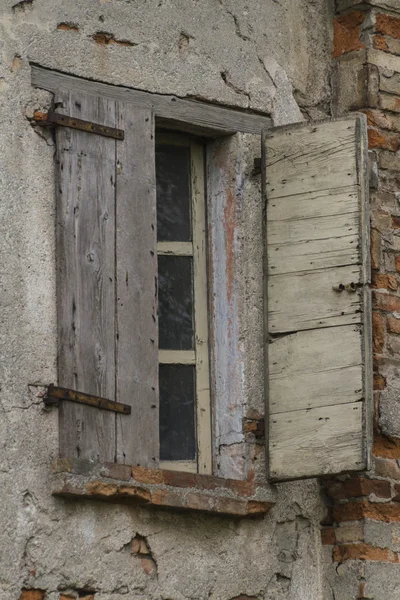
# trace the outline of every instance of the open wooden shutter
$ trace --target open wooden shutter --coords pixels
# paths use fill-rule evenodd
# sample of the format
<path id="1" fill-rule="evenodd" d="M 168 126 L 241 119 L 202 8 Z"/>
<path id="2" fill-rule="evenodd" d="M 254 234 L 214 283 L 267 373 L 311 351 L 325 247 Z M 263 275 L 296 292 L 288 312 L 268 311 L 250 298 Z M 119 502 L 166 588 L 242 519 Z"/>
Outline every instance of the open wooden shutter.
<path id="1" fill-rule="evenodd" d="M 59 386 L 130 405 L 133 409 L 129 416 L 62 400 L 60 407 L 60 455 L 149 466 L 158 463 L 158 400 L 156 280 L 156 208 L 153 117 L 151 109 L 120 102 L 104 97 L 60 91 L 56 98 L 57 112 L 94 123 L 124 130 L 124 139 L 120 140 L 66 127 L 56 127 L 58 178 L 57 211 L 57 281 Z"/>
<path id="2" fill-rule="evenodd" d="M 266 310 L 268 383 L 267 388 L 267 409 L 269 417 L 269 478 L 275 481 L 318 476 L 368 468 L 369 444 L 371 436 L 372 388 L 369 270 L 369 236 L 366 126 L 363 115 L 314 124 L 300 124 L 273 129 L 266 132 L 263 139 L 267 207 L 266 216 L 267 294 Z"/>

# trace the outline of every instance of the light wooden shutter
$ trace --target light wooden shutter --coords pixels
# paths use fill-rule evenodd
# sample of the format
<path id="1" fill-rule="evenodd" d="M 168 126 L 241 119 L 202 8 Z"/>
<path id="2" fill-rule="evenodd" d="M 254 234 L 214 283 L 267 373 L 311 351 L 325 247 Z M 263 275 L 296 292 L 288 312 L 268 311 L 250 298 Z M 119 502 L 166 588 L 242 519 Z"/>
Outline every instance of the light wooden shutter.
<path id="1" fill-rule="evenodd" d="M 267 407 L 269 422 L 269 476 L 272 481 L 286 480 L 367 469 L 371 434 L 372 387 L 369 273 L 369 236 L 366 127 L 363 115 L 344 119 L 313 124 L 300 124 L 268 130 L 263 139 L 267 207 L 266 216 L 267 293 L 266 310 L 268 384 L 267 389 Z"/>
<path id="2" fill-rule="evenodd" d="M 58 178 L 57 211 L 57 295 L 58 317 L 58 366 L 60 386 L 127 404 L 132 407 L 131 415 L 117 415 L 113 412 L 65 401 L 60 404 L 60 455 L 149 466 L 158 463 L 158 391 L 156 283 L 156 208 L 153 117 L 151 109 L 127 104 L 103 97 L 61 91 L 56 98 L 56 111 L 73 117 L 124 130 L 124 141 L 64 127 L 56 127 Z"/>

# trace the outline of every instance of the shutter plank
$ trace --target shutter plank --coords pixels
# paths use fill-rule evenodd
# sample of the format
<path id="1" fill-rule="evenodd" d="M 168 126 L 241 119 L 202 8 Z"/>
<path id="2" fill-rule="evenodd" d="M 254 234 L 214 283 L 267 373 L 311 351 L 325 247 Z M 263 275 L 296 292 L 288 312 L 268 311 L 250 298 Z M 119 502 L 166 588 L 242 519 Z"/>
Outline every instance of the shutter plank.
<path id="1" fill-rule="evenodd" d="M 285 126 L 271 131 L 268 137 L 267 172 L 267 182 L 268 196 L 270 200 L 281 197 L 332 189 L 336 190 L 342 187 L 351 186 L 358 183 L 354 178 L 357 160 L 355 138 L 355 121 L 344 119 L 321 124 L 305 124 L 300 127 L 294 126 Z M 338 173 L 341 173 L 338 181 Z"/>
<path id="2" fill-rule="evenodd" d="M 355 266 L 324 269 L 314 271 L 285 274 L 269 277 L 269 331 L 274 334 L 313 328 L 338 326 L 349 324 L 359 323 L 362 318 L 360 312 L 360 299 L 362 292 L 358 289 L 352 293 L 345 291 L 339 293 L 332 289 L 340 284 L 359 283 L 361 278 L 361 270 L 359 266 Z"/>
<path id="3" fill-rule="evenodd" d="M 268 267 L 268 275 L 273 275 L 311 270 L 342 265 L 359 264 L 358 235 L 359 225 L 358 213 L 351 213 L 334 216 L 315 218 L 303 218 L 299 221 L 278 221 L 269 223 L 269 249 L 270 261 Z"/>
<path id="4" fill-rule="evenodd" d="M 332 460 L 336 472 L 352 470 L 359 470 L 365 468 L 365 461 L 359 448 L 363 445 L 363 406 L 361 402 L 349 404 L 288 412 L 271 416 L 270 461 L 270 474 L 271 480 L 293 479 L 332 474 Z"/>
<path id="5" fill-rule="evenodd" d="M 114 313 L 115 193 L 115 140 L 63 127 L 56 130 L 57 154 L 59 170 L 57 212 L 57 285 L 59 342 L 58 349 L 59 384 L 64 387 L 114 400 L 115 392 Z M 65 401 L 60 405 L 60 455 L 64 457 L 84 457 L 102 461 L 113 461 L 115 456 L 115 414 Z M 115 126 L 115 103 L 110 100 L 61 92 L 57 100 L 64 104 L 58 111 L 75 117 Z"/>
<path id="6" fill-rule="evenodd" d="M 156 217 L 155 157 L 154 140 L 154 121 L 151 109 L 119 103 L 117 127 L 125 131 L 124 141 L 117 143 L 117 314 L 118 328 L 117 351 L 117 401 L 133 406 L 131 416 L 117 415 L 117 462 L 149 467 L 157 465 L 159 452 L 159 436 L 157 296 Z"/>
<path id="7" fill-rule="evenodd" d="M 361 330 L 360 326 L 333 327 L 329 333 L 329 344 L 327 344 L 325 329 L 303 331 L 276 339 L 271 338 L 269 347 L 270 367 L 270 414 L 280 413 L 309 408 L 354 402 L 362 400 L 363 394 L 361 373 L 360 336 Z"/>
<path id="8" fill-rule="evenodd" d="M 372 407 L 370 309 L 368 246 L 367 149 L 365 120 L 361 115 L 337 121 L 287 126 L 266 132 L 264 139 L 267 206 L 266 258 L 268 271 L 266 325 L 270 342 L 266 351 L 269 380 L 267 386 L 267 411 L 269 415 L 269 477 L 276 481 L 365 469 L 368 465 Z M 357 290 L 337 292 L 333 288 L 351 283 L 357 284 Z"/>

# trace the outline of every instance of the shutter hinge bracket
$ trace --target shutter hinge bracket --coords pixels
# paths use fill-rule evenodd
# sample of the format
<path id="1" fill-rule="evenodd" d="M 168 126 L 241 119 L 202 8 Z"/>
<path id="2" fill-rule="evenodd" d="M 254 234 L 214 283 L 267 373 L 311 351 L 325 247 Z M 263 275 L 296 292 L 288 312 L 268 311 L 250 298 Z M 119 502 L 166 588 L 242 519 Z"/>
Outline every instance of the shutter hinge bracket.
<path id="1" fill-rule="evenodd" d="M 122 130 L 80 119 L 54 112 L 50 110 L 48 113 L 44 113 L 37 111 L 34 115 L 34 119 L 37 125 L 48 127 L 62 126 L 80 130 L 89 133 L 91 133 L 120 140 L 124 140 L 124 131 Z"/>
<path id="2" fill-rule="evenodd" d="M 59 406 L 60 401 L 69 401 L 86 405 L 127 415 L 131 414 L 131 406 L 92 395 L 64 388 L 54 386 L 54 384 L 50 384 L 47 389 L 47 392 L 44 401 L 45 406 Z"/>

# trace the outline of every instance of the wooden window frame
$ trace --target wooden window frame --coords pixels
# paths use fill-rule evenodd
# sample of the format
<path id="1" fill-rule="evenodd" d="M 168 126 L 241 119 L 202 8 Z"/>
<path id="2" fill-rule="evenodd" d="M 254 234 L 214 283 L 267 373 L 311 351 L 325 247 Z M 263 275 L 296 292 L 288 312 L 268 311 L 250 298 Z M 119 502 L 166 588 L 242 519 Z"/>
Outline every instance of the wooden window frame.
<path id="1" fill-rule="evenodd" d="M 207 243 L 206 206 L 204 145 L 191 136 L 177 133 L 159 133 L 156 143 L 187 147 L 190 151 L 190 189 L 192 242 L 157 242 L 157 256 L 187 256 L 193 258 L 194 335 L 195 343 L 195 350 L 159 350 L 159 364 L 195 365 L 196 378 L 195 405 L 196 458 L 192 461 L 171 460 L 167 461 L 160 460 L 160 468 L 195 473 L 212 474 L 211 399 L 209 353 L 208 285 L 207 278 Z"/>
<path id="2" fill-rule="evenodd" d="M 31 82 L 34 87 L 46 90 L 58 98 L 60 90 L 68 90 L 72 93 L 81 94 L 88 94 L 129 105 L 143 114 L 147 111 L 157 128 L 200 136 L 205 140 L 207 151 L 206 169 L 208 173 L 210 157 L 217 153 L 220 157 L 215 175 L 207 183 L 209 194 L 207 198 L 207 209 L 211 216 L 211 206 L 218 206 L 221 193 L 223 201 L 227 201 L 226 196 L 231 194 L 235 197 L 243 194 L 243 190 L 237 190 L 232 176 L 238 163 L 230 151 L 226 152 L 235 134 L 250 134 L 261 138 L 262 131 L 271 128 L 273 122 L 269 116 L 254 112 L 170 95 L 156 93 L 89 80 L 31 64 Z M 198 418 L 212 423 L 208 428 L 210 438 L 208 459 L 206 463 L 199 455 L 199 474 L 211 473 L 216 474 L 220 468 L 218 462 L 219 452 L 218 445 L 225 443 L 218 440 L 217 423 L 221 421 L 222 412 L 234 402 L 235 388 L 229 381 L 226 362 L 221 363 L 220 368 L 216 368 L 217 361 L 221 358 L 216 336 L 220 333 L 225 316 L 221 315 L 216 319 L 215 279 L 214 258 L 219 261 L 218 253 L 221 252 L 222 264 L 226 262 L 223 238 L 216 242 L 216 236 L 223 235 L 219 224 L 216 231 L 211 227 L 209 233 L 208 271 L 209 295 L 209 342 L 211 395 L 214 401 L 209 405 L 212 419 L 203 410 Z M 131 464 L 142 465 L 152 470 L 157 463 L 147 451 L 147 447 L 141 443 L 139 454 L 129 458 Z M 231 358 L 236 356 L 237 352 L 229 354 L 237 340 L 235 336 L 229 339 L 227 352 Z M 184 256 L 189 248 L 182 243 L 180 248 L 174 248 L 175 253 Z M 221 386 L 217 386 L 217 379 L 227 386 L 220 399 Z M 238 431 L 239 443 L 244 443 L 244 432 Z M 176 469 L 178 461 L 173 461 L 171 468 Z M 179 470 L 184 470 L 186 465 L 179 463 Z M 234 418 L 241 419 L 240 415 L 235 413 Z M 202 171 L 198 177 L 206 177 Z M 164 251 L 168 253 L 168 247 L 164 245 Z M 148 175 L 143 185 L 148 184 Z M 233 475 L 223 475 L 225 479 Z"/>

